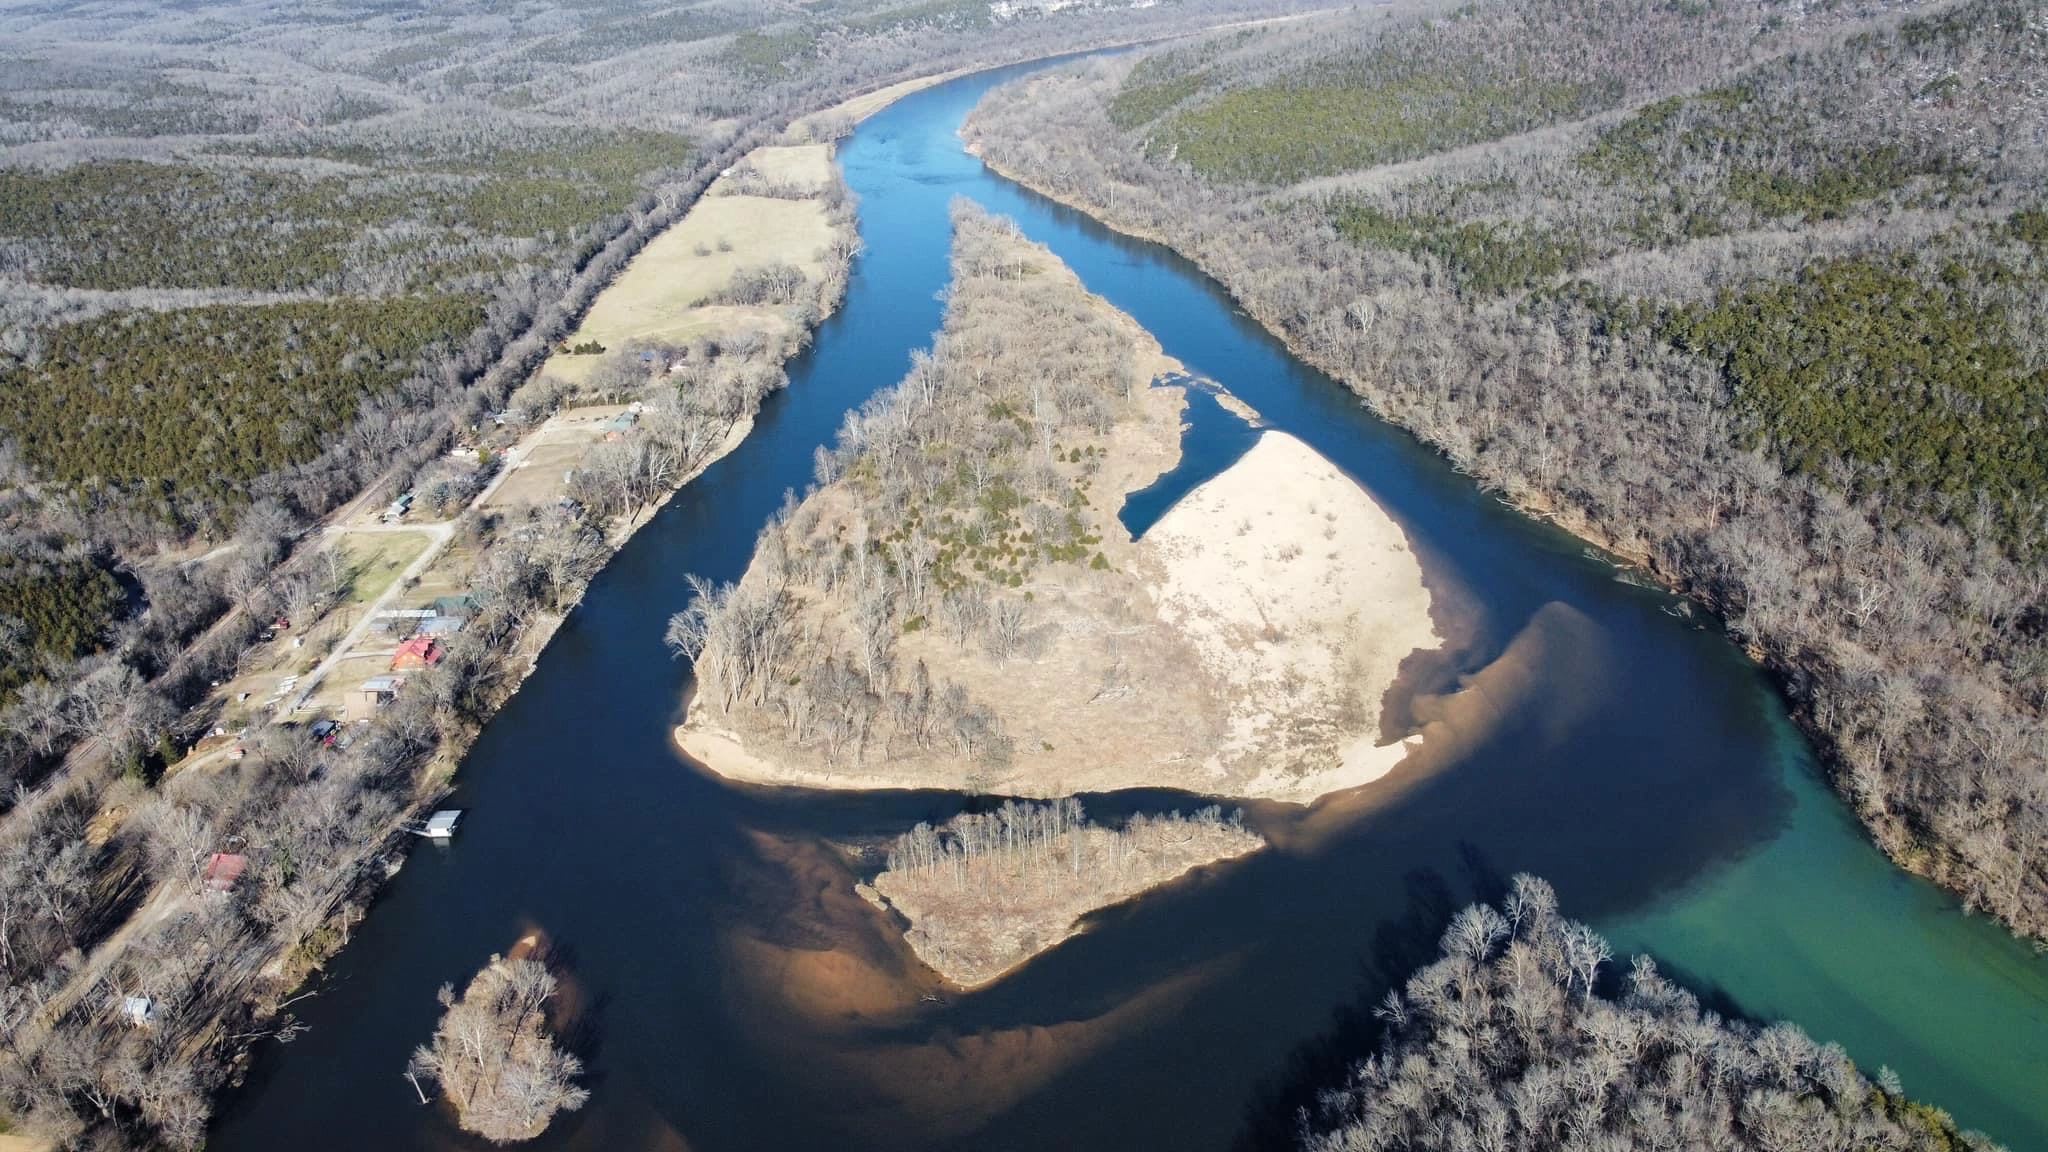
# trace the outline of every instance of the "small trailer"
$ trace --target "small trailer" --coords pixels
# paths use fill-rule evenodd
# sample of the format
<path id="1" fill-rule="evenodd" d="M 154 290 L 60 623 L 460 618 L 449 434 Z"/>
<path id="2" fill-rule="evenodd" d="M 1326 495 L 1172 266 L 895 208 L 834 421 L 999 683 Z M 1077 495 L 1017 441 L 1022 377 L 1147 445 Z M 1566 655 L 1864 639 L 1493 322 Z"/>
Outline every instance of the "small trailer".
<path id="1" fill-rule="evenodd" d="M 424 828 L 419 834 L 427 838 L 446 841 L 451 839 L 463 814 L 462 810 L 442 810 L 435 813 L 427 822 Z"/>

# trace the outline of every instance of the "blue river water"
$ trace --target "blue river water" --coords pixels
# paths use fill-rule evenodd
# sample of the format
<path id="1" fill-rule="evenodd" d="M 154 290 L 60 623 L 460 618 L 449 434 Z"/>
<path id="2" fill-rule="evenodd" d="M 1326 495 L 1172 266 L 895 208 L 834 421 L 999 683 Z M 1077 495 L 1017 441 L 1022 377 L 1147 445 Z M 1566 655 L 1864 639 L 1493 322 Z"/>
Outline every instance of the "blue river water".
<path id="1" fill-rule="evenodd" d="M 1180 372 L 1154 382 L 1154 386 L 1182 386 L 1186 398 L 1180 459 L 1176 466 L 1143 489 L 1128 494 L 1118 517 L 1133 539 L 1140 537 L 1182 498 L 1206 481 L 1233 466 L 1256 442 L 1261 432 L 1256 421 L 1248 420 L 1224 408 L 1217 397 L 1214 383 Z"/>

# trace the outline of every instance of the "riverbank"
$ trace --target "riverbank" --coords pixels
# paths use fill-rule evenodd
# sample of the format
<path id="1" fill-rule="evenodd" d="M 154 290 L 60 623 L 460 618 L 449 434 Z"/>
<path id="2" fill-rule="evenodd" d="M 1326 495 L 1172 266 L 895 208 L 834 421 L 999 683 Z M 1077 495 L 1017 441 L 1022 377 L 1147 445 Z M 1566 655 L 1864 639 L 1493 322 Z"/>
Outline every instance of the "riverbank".
<path id="1" fill-rule="evenodd" d="M 410 828 L 446 795 L 461 760 L 486 722 L 521 689 L 553 636 L 580 603 L 590 581 L 621 548 L 684 488 L 739 447 L 752 429 L 763 394 L 757 395 L 709 438 L 709 446 L 650 497 L 607 519 L 601 528 L 602 554 L 589 558 L 557 604 L 525 620 L 494 681 L 500 687 L 458 736 L 444 737 L 425 776 L 429 783 L 412 807 L 399 815 L 377 855 L 389 856 L 393 872 Z M 786 238 L 772 229 L 751 229 L 720 244 L 718 269 L 690 268 L 691 295 L 649 299 L 650 285 L 667 278 L 684 259 L 655 238 L 593 302 L 590 312 L 602 326 L 619 314 L 637 315 L 649 333 L 630 337 L 636 354 L 641 340 L 671 334 L 676 323 L 691 325 L 691 335 L 713 347 L 757 332 L 764 321 L 788 328 L 776 350 L 785 362 L 806 347 L 807 333 L 793 330 L 798 322 L 774 306 L 720 309 L 702 307 L 695 302 L 759 262 L 772 262 L 785 253 Z M 810 328 L 825 320 L 837 306 L 845 288 L 845 265 L 857 246 L 849 216 L 823 237 L 838 244 L 836 266 L 816 258 L 808 271 L 820 290 L 817 307 L 808 312 Z M 515 509 L 489 508 L 494 494 L 514 469 L 535 467 L 536 448 L 548 434 L 552 416 L 507 453 L 506 473 L 477 495 L 470 510 L 486 516 L 504 516 Z M 716 183 L 669 232 L 681 232 L 701 211 L 725 218 L 727 202 L 753 198 L 719 194 Z M 536 508 L 572 499 L 573 466 L 555 483 L 522 503 Z M 641 369 L 648 391 L 674 387 L 666 361 L 657 369 Z M 826 195 L 840 189 L 836 169 L 829 169 L 828 180 L 811 188 L 821 223 Z M 460 573 L 444 573 L 441 583 L 464 584 L 475 575 L 473 557 L 467 557 Z M 416 582 L 433 584 L 437 575 L 432 565 Z M 565 358 L 557 355 L 536 373 L 543 376 Z M 326 957 L 306 956 L 307 974 Z M 329 955 L 346 941 L 345 934 L 335 934 Z M 588 316 L 577 332 L 591 339 Z M 366 899 L 374 885 L 357 893 Z M 755 153 L 779 151 L 765 146 Z"/>
<path id="2" fill-rule="evenodd" d="M 291 994 L 348 942 L 350 928 L 359 921 L 382 884 L 398 871 L 411 844 L 413 829 L 448 796 L 462 761 L 488 721 L 516 695 L 538 666 L 540 657 L 606 563 L 679 492 L 740 446 L 750 431 L 764 391 L 707 437 L 708 447 L 697 452 L 687 468 L 653 494 L 605 517 L 575 563 L 562 570 L 568 580 L 551 603 L 504 624 L 486 665 L 472 671 L 475 695 L 464 718 L 440 726 L 410 803 L 397 808 L 382 835 L 367 843 L 352 870 L 357 881 L 338 893 L 318 927 L 265 965 L 275 973 L 275 992 L 254 1019 L 266 1027 Z M 559 466 L 559 461 L 540 466 L 533 461 L 555 418 L 551 416 L 508 453 L 505 471 L 475 498 L 469 513 L 489 523 L 531 520 L 540 510 L 570 507 L 575 469 L 548 474 L 546 484 L 521 506 L 491 507 L 492 497 L 514 469 Z M 442 554 L 408 585 L 467 589 L 485 576 L 480 566 L 487 550 L 481 543 L 476 548 Z M 584 513 L 571 513 L 523 530 L 575 536 Z M 794 334 L 780 343 L 780 360 L 797 354 L 805 343 Z M 235 1059 L 229 1081 L 238 1081 L 246 1066 L 246 1048 Z M 812 315 L 821 322 L 838 300 L 833 295 Z M 727 334 L 715 329 L 698 334 L 715 345 Z M 844 290 L 842 274 L 834 291 Z"/>
<path id="3" fill-rule="evenodd" d="M 907 96 L 983 69 L 975 65 L 897 82 L 850 98 L 831 108 L 798 118 L 789 125 L 784 134 L 785 142 L 802 143 L 834 138 Z"/>
<path id="4" fill-rule="evenodd" d="M 705 680 L 675 738 L 687 755 L 728 780 L 818 789 L 947 788 L 1036 797 L 1148 787 L 1303 804 L 1381 778 L 1410 748 L 1378 727 L 1382 700 L 1409 653 L 1438 647 L 1421 570 L 1398 525 L 1357 485 L 1296 438 L 1272 431 L 1222 473 L 1199 485 L 1141 537 L 1131 537 L 1115 510 L 1181 459 L 1182 384 L 1132 385 L 1180 369 L 1138 325 L 1087 290 L 1055 257 L 1001 223 L 968 216 L 957 222 L 956 279 L 940 351 L 870 423 L 897 429 L 911 444 L 842 445 L 844 477 L 813 493 L 783 524 L 770 527 L 742 586 L 704 620 L 711 634 L 697 664 Z M 830 675 L 848 650 L 878 699 L 903 691 L 949 698 L 948 719 L 863 715 L 848 731 L 815 719 L 825 702 L 775 700 L 787 690 L 734 692 L 734 679 L 762 676 L 761 658 L 797 680 Z M 960 403 L 945 396 L 948 376 L 963 375 L 1006 432 L 970 446 L 950 430 Z M 939 471 L 925 479 L 925 509 L 911 512 L 886 460 L 942 460 L 958 450 L 966 491 Z M 737 625 L 737 613 L 770 612 L 788 624 Z M 866 553 L 898 568 L 894 577 L 861 567 Z M 852 548 L 852 566 L 823 558 Z"/>
<path id="5" fill-rule="evenodd" d="M 35 1051 L 51 1027 L 121 1035 L 122 1019 L 82 991 L 107 981 L 170 998 L 174 985 L 145 977 L 144 955 L 165 948 L 223 890 L 262 909 L 264 926 L 234 958 L 232 982 L 182 995 L 193 1001 L 176 1046 L 204 1090 L 241 1080 L 254 1039 L 291 1033 L 293 992 L 342 948 L 377 892 L 405 861 L 415 828 L 449 794 L 458 766 L 485 725 L 520 689 L 597 572 L 670 498 L 743 443 L 761 400 L 785 381 L 781 368 L 839 302 L 857 235 L 828 147 L 793 158 L 767 148 L 761 167 L 779 181 L 773 197 L 746 197 L 715 187 L 670 232 L 703 214 L 729 216 L 758 199 L 808 212 L 817 225 L 802 258 L 799 300 L 754 302 L 691 316 L 693 345 L 675 352 L 685 371 L 641 351 L 666 346 L 637 334 L 626 340 L 646 399 L 597 417 L 550 413 L 566 390 L 550 383 L 544 408 L 513 406 L 459 434 L 448 453 L 426 466 L 405 497 L 382 510 L 354 501 L 318 534 L 329 584 L 301 598 L 235 678 L 216 682 L 205 705 L 217 719 L 210 739 L 165 774 L 164 789 L 218 788 L 311 757 L 339 795 L 372 790 L 342 832 L 273 804 L 278 830 L 250 817 L 225 838 L 233 879 L 218 882 L 204 851 L 205 891 L 184 868 L 166 869 L 136 901 L 137 912 L 82 959 L 78 973 L 21 1036 L 18 1051 Z M 723 291 L 753 268 L 786 262 L 794 240 L 778 229 L 758 228 L 716 244 L 722 267 L 697 270 L 695 296 Z M 666 319 L 644 291 L 665 249 L 655 245 L 631 262 L 591 305 L 599 320 L 620 313 L 622 295 L 641 318 Z M 635 461 L 630 492 L 592 487 L 593 464 Z M 704 391 L 716 404 L 664 403 L 664 394 Z M 366 775 L 350 748 L 360 741 L 377 763 Z M 279 876 L 261 867 L 274 852 L 294 862 Z M 506 574 L 522 569 L 546 574 L 506 583 Z M 794 178 L 806 179 L 802 201 L 790 200 Z M 226 833 L 203 827 L 195 833 L 210 843 Z M 103 841 L 119 827 L 103 814 Z M 295 840 L 319 841 L 317 857 Z"/>

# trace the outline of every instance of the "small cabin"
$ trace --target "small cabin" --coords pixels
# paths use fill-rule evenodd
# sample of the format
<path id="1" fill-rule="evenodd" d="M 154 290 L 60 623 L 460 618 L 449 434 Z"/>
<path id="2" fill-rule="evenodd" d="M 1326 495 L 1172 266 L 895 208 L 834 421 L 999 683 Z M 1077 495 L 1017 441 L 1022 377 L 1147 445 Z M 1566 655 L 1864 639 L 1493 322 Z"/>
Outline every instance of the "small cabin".
<path id="1" fill-rule="evenodd" d="M 476 613 L 478 606 L 474 597 L 467 595 L 448 595 L 434 598 L 426 612 L 426 618 L 439 617 L 451 618 L 465 621 L 473 617 Z"/>
<path id="2" fill-rule="evenodd" d="M 462 816 L 462 810 L 443 810 L 435 812 L 427 822 L 422 834 L 430 839 L 445 840 L 451 839 Z"/>
<path id="3" fill-rule="evenodd" d="M 204 887 L 211 892 L 225 894 L 233 891 L 248 865 L 247 857 L 241 854 L 218 852 L 210 856 L 203 875 Z"/>
<path id="4" fill-rule="evenodd" d="M 424 636 L 416 636 L 400 645 L 392 660 L 391 667 L 393 671 L 430 668 L 439 664 L 445 658 L 445 651 L 437 638 Z"/>

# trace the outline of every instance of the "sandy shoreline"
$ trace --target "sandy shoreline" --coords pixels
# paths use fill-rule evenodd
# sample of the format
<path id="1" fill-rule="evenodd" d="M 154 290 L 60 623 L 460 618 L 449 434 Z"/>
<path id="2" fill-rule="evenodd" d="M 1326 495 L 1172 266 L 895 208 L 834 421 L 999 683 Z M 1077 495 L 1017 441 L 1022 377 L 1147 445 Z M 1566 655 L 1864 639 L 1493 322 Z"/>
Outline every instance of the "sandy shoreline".
<path id="1" fill-rule="evenodd" d="M 828 118 L 845 117 L 855 124 L 862 122 L 907 96 L 983 69 L 971 66 L 902 81 L 852 97 L 830 108 L 798 118 L 789 125 L 784 134 L 785 141 L 810 141 L 815 127 Z"/>
<path id="2" fill-rule="evenodd" d="M 1422 572 L 1399 525 L 1360 487 L 1296 437 L 1270 430 L 1238 462 L 1179 501 L 1146 535 L 1140 546 L 1161 568 L 1153 589 L 1161 615 L 1192 638 L 1206 665 L 1226 685 L 1231 707 L 1226 741 L 1212 759 L 1215 773 L 1240 756 L 1260 762 L 1259 772 L 1236 795 L 1301 803 L 1378 780 L 1407 756 L 1409 741 L 1380 742 L 1379 704 L 1410 652 L 1439 647 Z M 1316 768 L 1317 748 L 1298 748 L 1291 732 L 1307 717 L 1332 717 L 1339 724 L 1337 761 Z"/>

